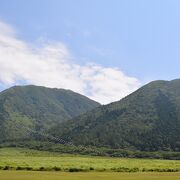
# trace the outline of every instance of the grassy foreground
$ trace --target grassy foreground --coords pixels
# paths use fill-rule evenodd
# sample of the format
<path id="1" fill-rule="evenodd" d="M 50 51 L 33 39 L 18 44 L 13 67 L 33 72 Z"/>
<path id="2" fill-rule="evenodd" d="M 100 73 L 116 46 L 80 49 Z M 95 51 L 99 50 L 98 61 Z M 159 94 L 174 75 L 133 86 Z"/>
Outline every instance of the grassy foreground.
<path id="1" fill-rule="evenodd" d="M 149 172 L 153 171 L 158 172 L 180 172 L 180 160 L 166 160 L 144 159 L 133 159 L 123 158 L 101 157 L 76 155 L 74 155 L 55 153 L 43 151 L 39 151 L 19 148 L 0 148 L 0 170 L 13 170 L 46 171 L 65 171 L 69 172 L 90 171 L 97 171 L 102 172 L 100 171 L 113 172 Z"/>
<path id="2" fill-rule="evenodd" d="M 102 173 L 98 172 L 78 173 L 73 173 L 53 172 L 38 172 L 26 171 L 28 172 L 22 171 L 0 171 L 0 179 L 5 180 L 52 180 L 50 179 L 57 180 L 79 180 L 83 179 L 88 180 L 133 180 L 179 180 L 180 176 L 180 173 L 111 173 L 113 172 L 109 173 L 106 172 Z"/>

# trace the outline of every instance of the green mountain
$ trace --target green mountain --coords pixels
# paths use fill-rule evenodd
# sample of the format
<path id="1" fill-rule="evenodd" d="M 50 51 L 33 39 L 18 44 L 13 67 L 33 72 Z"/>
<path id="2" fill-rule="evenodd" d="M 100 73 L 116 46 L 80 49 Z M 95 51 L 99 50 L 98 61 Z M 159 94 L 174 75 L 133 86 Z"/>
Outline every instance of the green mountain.
<path id="1" fill-rule="evenodd" d="M 54 125 L 58 123 L 79 115 L 100 105 L 100 104 L 96 102 L 91 100 L 86 97 L 69 90 L 59 89 L 54 89 L 30 85 L 28 86 L 16 86 L 1 92 L 0 93 L 0 141 L 14 140 L 25 139 L 29 139 L 32 135 L 32 130 L 40 131 L 47 130 Z"/>
<path id="2" fill-rule="evenodd" d="M 172 81 L 155 81 L 148 84 L 121 100 L 107 105 L 101 106 L 75 118 L 67 122 L 62 123 L 58 126 L 55 127 L 50 131 L 54 136 L 62 138 L 68 142 L 71 141 L 76 145 L 90 145 L 100 147 L 116 148 L 134 150 L 148 151 L 167 150 L 180 151 L 180 80 L 174 80 Z"/>

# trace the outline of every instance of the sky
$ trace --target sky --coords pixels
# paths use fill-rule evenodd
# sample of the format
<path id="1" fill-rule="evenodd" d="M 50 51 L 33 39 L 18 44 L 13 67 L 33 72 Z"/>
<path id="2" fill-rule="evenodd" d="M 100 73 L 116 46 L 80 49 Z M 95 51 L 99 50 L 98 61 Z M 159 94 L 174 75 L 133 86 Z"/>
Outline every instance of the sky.
<path id="1" fill-rule="evenodd" d="M 14 85 L 24 85 L 29 84 L 68 89 L 72 90 L 104 104 L 119 100 L 150 81 L 159 79 L 168 80 L 180 78 L 180 73 L 179 69 L 180 65 L 180 2 L 179 0 L 81 0 L 32 0 L 28 1 L 22 0 L 0 0 L 0 89 L 1 91 Z"/>

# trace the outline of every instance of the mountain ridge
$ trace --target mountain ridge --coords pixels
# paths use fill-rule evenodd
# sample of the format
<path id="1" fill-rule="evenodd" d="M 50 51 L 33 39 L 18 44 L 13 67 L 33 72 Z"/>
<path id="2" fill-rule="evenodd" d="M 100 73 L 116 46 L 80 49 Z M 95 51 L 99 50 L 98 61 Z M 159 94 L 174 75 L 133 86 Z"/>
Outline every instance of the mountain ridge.
<path id="1" fill-rule="evenodd" d="M 105 147 L 136 150 L 147 151 L 167 150 L 180 151 L 180 79 L 169 81 L 155 81 L 151 82 L 119 101 L 104 105 L 73 119 L 58 126 L 59 130 L 56 128 L 53 129 L 54 135 L 65 139 L 69 137 L 74 144 L 79 145 L 89 145 L 101 147 Z"/>
<path id="2" fill-rule="evenodd" d="M 7 136 L 10 140 L 18 136 L 20 139 L 20 136 L 28 138 L 27 132 L 23 132 L 19 133 L 15 125 L 27 127 L 31 129 L 39 131 L 49 129 L 54 123 L 54 125 L 59 122 L 64 121 L 81 114 L 96 107 L 100 105 L 100 104 L 84 96 L 69 90 L 53 88 L 48 88 L 40 86 L 29 85 L 27 86 L 15 86 L 1 92 L 0 93 L 0 128 L 1 132 L 1 138 Z"/>

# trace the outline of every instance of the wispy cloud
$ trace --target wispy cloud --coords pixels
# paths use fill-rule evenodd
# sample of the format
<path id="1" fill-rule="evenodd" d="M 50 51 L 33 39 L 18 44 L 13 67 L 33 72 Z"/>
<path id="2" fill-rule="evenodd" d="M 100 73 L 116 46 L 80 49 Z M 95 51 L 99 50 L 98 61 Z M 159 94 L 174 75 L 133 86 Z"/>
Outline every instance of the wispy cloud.
<path id="1" fill-rule="evenodd" d="M 91 98 L 104 104 L 114 101 L 118 100 L 135 90 L 140 86 L 140 82 L 136 78 L 127 76 L 118 68 L 104 67 L 100 65 L 89 63 L 85 65 L 80 65 L 74 62 L 72 56 L 69 51 L 67 47 L 62 43 L 58 42 L 48 43 L 42 43 L 40 47 L 30 45 L 24 41 L 17 38 L 13 28 L 5 23 L 0 22 L 0 84 L 7 87 L 24 82 L 24 84 L 29 84 L 40 85 L 48 87 L 55 87 L 59 88 L 70 89 L 77 92 L 85 95 Z"/>

